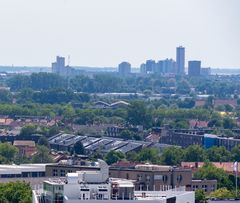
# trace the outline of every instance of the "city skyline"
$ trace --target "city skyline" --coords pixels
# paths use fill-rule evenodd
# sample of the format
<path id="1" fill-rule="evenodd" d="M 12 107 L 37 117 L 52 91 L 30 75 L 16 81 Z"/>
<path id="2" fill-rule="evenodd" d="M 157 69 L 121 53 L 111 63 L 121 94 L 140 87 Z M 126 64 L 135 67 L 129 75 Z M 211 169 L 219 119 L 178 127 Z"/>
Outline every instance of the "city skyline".
<path id="1" fill-rule="evenodd" d="M 115 67 L 122 61 L 129 61 L 133 67 L 139 67 L 142 62 L 151 59 L 155 60 L 169 58 L 175 59 L 175 47 L 182 46 L 186 47 L 186 62 L 192 60 L 201 60 L 203 67 L 224 68 L 240 68 L 240 48 L 239 44 L 240 28 L 240 15 L 238 11 L 240 4 L 239 0 L 214 0 L 210 1 L 184 0 L 180 1 L 176 0 L 162 1 L 156 0 L 140 1 L 134 0 L 130 2 L 126 0 L 116 1 L 104 0 L 100 2 L 95 0 L 86 1 L 80 0 L 58 0 L 33 2 L 29 0 L 23 0 L 19 2 L 12 0 L 0 0 L 1 45 L 0 56 L 0 65 L 28 66 L 50 66 L 49 63 L 58 55 L 71 57 L 70 65 L 97 67 Z"/>

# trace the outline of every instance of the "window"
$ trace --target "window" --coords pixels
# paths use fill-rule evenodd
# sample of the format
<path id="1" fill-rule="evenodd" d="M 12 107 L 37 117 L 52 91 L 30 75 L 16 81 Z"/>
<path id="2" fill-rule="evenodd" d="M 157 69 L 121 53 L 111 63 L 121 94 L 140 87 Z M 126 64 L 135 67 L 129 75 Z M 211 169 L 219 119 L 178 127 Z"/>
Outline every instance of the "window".
<path id="1" fill-rule="evenodd" d="M 177 182 L 179 182 L 179 184 L 182 180 L 182 175 L 178 175 L 177 178 Z"/>
<path id="2" fill-rule="evenodd" d="M 150 181 L 151 178 L 150 175 L 146 175 L 146 181 Z"/>
<path id="3" fill-rule="evenodd" d="M 53 169 L 52 176 L 58 176 L 58 170 L 57 169 Z"/>
<path id="4" fill-rule="evenodd" d="M 38 177 L 38 172 L 32 172 L 32 177 Z"/>
<path id="5" fill-rule="evenodd" d="M 103 194 L 98 194 L 98 199 L 103 199 Z"/>
<path id="6" fill-rule="evenodd" d="M 65 170 L 60 170 L 60 176 L 65 176 Z"/>
<path id="7" fill-rule="evenodd" d="M 141 181 L 142 179 L 142 175 L 139 175 L 138 173 L 137 177 L 138 181 Z"/>
<path id="8" fill-rule="evenodd" d="M 163 182 L 167 182 L 168 178 L 167 174 L 166 176 L 165 174 L 163 177 Z"/>

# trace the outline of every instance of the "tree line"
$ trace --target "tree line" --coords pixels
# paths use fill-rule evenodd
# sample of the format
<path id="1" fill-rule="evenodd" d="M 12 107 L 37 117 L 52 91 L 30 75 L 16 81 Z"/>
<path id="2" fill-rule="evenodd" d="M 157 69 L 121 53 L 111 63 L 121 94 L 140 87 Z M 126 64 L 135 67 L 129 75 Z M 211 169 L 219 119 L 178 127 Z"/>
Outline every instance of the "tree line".
<path id="1" fill-rule="evenodd" d="M 140 76 L 132 75 L 128 77 L 121 77 L 115 73 L 102 73 L 96 74 L 92 77 L 82 75 L 71 78 L 64 78 L 58 75 L 50 73 L 34 73 L 30 76 L 18 75 L 12 77 L 6 82 L 12 91 L 18 91 L 25 88 L 30 88 L 34 90 L 45 90 L 62 88 L 66 89 L 67 88 L 80 92 L 92 93 L 115 92 L 143 92 L 147 90 L 153 93 L 164 93 L 191 94 L 191 88 L 195 88 L 197 92 L 213 95 L 219 98 L 230 98 L 228 96 L 240 94 L 239 76 L 234 76 L 230 77 L 218 76 L 192 78 L 187 76 L 183 77 L 168 78 L 157 75 Z"/>

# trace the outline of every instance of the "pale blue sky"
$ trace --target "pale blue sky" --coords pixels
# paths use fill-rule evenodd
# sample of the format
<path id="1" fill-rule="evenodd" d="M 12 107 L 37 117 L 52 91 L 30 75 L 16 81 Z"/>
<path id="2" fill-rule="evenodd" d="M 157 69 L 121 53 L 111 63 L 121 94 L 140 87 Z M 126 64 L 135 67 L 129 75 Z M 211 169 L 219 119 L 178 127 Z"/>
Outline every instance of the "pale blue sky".
<path id="1" fill-rule="evenodd" d="M 175 47 L 179 45 L 185 46 L 187 60 L 202 59 L 203 66 L 220 67 L 240 67 L 240 0 L 0 0 L 0 64 L 5 65 L 49 65 L 54 60 L 56 55 L 71 56 L 71 65 L 102 66 L 115 66 L 122 61 L 129 61 L 134 66 L 138 66 L 147 59 L 154 59 L 175 58 Z"/>

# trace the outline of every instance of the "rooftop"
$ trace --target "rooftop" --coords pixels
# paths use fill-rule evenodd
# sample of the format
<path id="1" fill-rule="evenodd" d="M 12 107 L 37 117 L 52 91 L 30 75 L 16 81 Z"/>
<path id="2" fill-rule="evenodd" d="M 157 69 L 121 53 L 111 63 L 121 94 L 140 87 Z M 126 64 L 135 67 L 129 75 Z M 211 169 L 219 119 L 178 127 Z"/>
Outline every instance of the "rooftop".
<path id="1" fill-rule="evenodd" d="M 22 146 L 35 147 L 35 142 L 34 141 L 20 140 L 15 140 L 13 144 L 15 146 Z"/>

